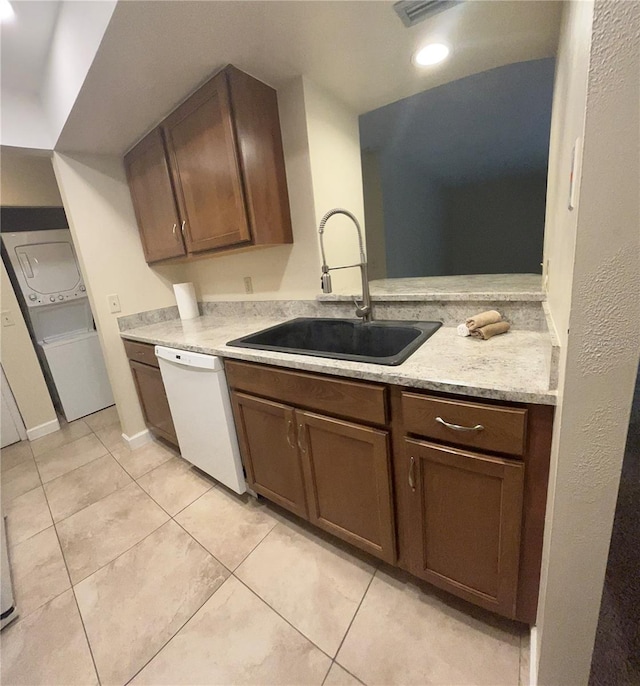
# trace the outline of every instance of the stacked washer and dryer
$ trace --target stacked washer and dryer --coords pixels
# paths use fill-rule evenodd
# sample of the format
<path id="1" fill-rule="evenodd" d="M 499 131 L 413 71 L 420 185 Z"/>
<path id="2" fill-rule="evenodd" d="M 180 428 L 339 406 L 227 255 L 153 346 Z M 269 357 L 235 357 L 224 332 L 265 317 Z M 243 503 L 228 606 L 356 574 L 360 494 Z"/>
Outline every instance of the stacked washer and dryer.
<path id="1" fill-rule="evenodd" d="M 22 309 L 35 342 L 38 355 L 54 402 L 69 422 L 115 404 L 84 283 L 73 247 L 70 231 L 66 229 L 55 229 L 2 234 L 2 240 L 11 265 Z"/>

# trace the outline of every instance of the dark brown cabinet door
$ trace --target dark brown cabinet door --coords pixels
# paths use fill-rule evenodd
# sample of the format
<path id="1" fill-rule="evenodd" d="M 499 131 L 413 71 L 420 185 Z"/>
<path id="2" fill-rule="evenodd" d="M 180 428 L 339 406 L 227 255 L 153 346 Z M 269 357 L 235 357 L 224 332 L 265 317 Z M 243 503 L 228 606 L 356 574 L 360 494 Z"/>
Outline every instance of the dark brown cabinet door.
<path id="1" fill-rule="evenodd" d="M 178 442 L 169 407 L 164 386 L 159 368 L 130 360 L 129 362 L 145 421 L 150 430 L 178 447 Z"/>
<path id="2" fill-rule="evenodd" d="M 398 490 L 407 494 L 411 523 L 408 558 L 411 573 L 477 604 L 511 617 L 515 615 L 517 591 L 524 474 L 524 465 L 518 462 L 469 452 L 406 438 L 404 458 L 408 488 Z"/>
<path id="3" fill-rule="evenodd" d="M 243 461 L 247 474 L 247 480 L 254 490 L 294 513 L 307 519 L 307 510 L 303 482 L 302 467 L 296 443 L 295 418 L 293 409 L 288 406 L 233 391 L 231 395 L 235 421 Z"/>
<path id="4" fill-rule="evenodd" d="M 388 440 L 387 432 L 307 412 L 296 410 L 299 443 L 304 465 L 310 521 L 329 532 L 391 563 L 395 561 L 394 526 L 392 511 Z"/>
<path id="5" fill-rule="evenodd" d="M 158 127 L 150 133 L 125 156 L 125 167 L 146 261 L 151 262 L 182 256 L 186 253 L 180 230 L 180 220 L 178 216 L 161 132 Z"/>
<path id="6" fill-rule="evenodd" d="M 235 130 L 233 125 L 226 73 L 222 72 L 199 90 L 166 119 L 163 125 L 178 204 L 185 223 L 185 238 L 189 252 L 200 252 L 248 242 L 252 239 L 247 218 Z"/>

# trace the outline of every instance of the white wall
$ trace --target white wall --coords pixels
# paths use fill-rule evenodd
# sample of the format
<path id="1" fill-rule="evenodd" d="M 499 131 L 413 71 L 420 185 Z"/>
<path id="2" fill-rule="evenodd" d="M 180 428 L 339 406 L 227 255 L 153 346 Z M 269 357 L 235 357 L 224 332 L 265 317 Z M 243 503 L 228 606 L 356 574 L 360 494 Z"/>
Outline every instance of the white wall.
<path id="1" fill-rule="evenodd" d="M 0 357 L 6 376 L 27 431 L 31 431 L 45 424 L 57 421 L 55 410 L 25 322 L 5 267 L 2 262 L 0 292 L 2 312 L 8 312 L 14 323 L 12 326 L 3 326 L 0 333 L 1 339 Z"/>
<path id="2" fill-rule="evenodd" d="M 360 223 L 365 244 L 364 206 L 358 116 L 334 97 L 304 78 L 304 98 L 306 110 L 315 213 L 315 228 L 328 210 L 338 207 L 346 209 L 353 213 Z M 351 220 L 341 214 L 331 218 L 327 223 L 324 236 L 324 244 L 327 261 L 330 267 L 359 263 L 359 250 L 356 230 Z M 332 272 L 333 291 L 339 293 L 359 293 L 361 288 L 360 272 L 357 268 Z M 319 262 L 314 271 L 318 293 L 321 271 Z"/>
<path id="3" fill-rule="evenodd" d="M 117 316 L 176 304 L 171 284 L 185 280 L 184 268 L 179 265 L 150 269 L 144 259 L 122 160 L 118 157 L 80 155 L 76 157 L 54 153 L 54 167 L 74 242 L 83 273 L 123 431 L 130 437 L 145 429 L 144 423 L 117 324 Z M 119 295 L 122 313 L 110 314 L 106 297 L 111 294 Z"/>
<path id="4" fill-rule="evenodd" d="M 596 0 L 591 31 L 591 3 L 570 4 L 561 44 L 574 58 L 564 62 L 578 79 L 584 70 L 583 47 L 591 41 L 585 116 L 583 170 L 576 218 L 566 216 L 553 227 L 557 231 L 576 225 L 574 257 L 561 276 L 569 290 L 568 303 L 558 297 L 554 302 L 554 316 L 568 319 L 561 355 L 559 395 L 554 432 L 538 620 L 537 653 L 538 683 L 551 686 L 588 683 L 593 648 L 639 353 L 637 329 L 640 318 L 640 209 L 637 196 L 640 185 L 640 41 L 640 4 Z M 557 251 L 569 246 L 550 242 L 551 276 L 558 271 Z M 578 119 L 579 103 L 566 103 L 567 110 Z"/>
<path id="5" fill-rule="evenodd" d="M 53 137 L 52 149 L 67 120 L 99 47 L 117 3 L 116 0 L 99 0 L 94 2 L 63 2 L 60 11 L 50 51 L 47 69 L 41 94 L 44 112 Z"/>
<path id="6" fill-rule="evenodd" d="M 2 341 L 2 359 L 7 378 L 26 427 L 30 431 L 43 424 L 58 421 L 48 389 L 19 305 L 4 265 L 2 263 L 2 309 L 10 312 L 15 324 L 10 327 L 3 327 L 1 331 Z M 41 153 L 11 148 L 3 148 L 0 157 L 0 203 L 4 206 L 36 207 L 41 206 L 60 207 L 62 203 L 53 171 L 50 153 Z"/>
<path id="7" fill-rule="evenodd" d="M 314 197 L 311 173 L 303 81 L 302 77 L 297 77 L 277 92 L 294 239 L 294 244 L 207 258 L 188 264 L 186 268 L 188 279 L 196 284 L 199 296 L 204 300 L 267 299 L 303 299 L 314 298 L 319 291 L 320 271 L 320 262 L 315 223 Z M 247 276 L 252 278 L 254 294 L 246 295 L 243 278 Z"/>
<path id="8" fill-rule="evenodd" d="M 50 152 L 39 154 L 19 149 L 3 148 L 0 154 L 0 203 L 4 206 L 39 207 L 62 207 L 62 202 L 53 169 Z"/>
<path id="9" fill-rule="evenodd" d="M 5 146 L 12 146 L 20 148 L 49 149 L 53 147 L 54 137 L 47 121 L 43 107 L 38 97 L 34 95 L 2 90 L 2 106 L 0 110 L 0 145 Z"/>
<path id="10" fill-rule="evenodd" d="M 570 172 L 575 141 L 579 139 L 578 147 L 582 150 L 587 89 L 587 79 L 590 59 L 593 0 L 565 2 L 556 66 L 550 140 L 543 262 L 543 283 L 547 279 L 547 297 L 551 313 L 561 342 L 566 344 L 572 293 L 571 280 L 573 266 L 578 212 L 568 209 Z"/>
<path id="11" fill-rule="evenodd" d="M 80 2 L 67 0 L 62 3 L 54 32 L 47 65 L 41 89 L 37 95 L 3 90 L 2 99 L 0 142 L 4 146 L 49 150 L 53 149 L 72 109 L 102 40 L 118 0 L 98 0 L 91 2 Z"/>

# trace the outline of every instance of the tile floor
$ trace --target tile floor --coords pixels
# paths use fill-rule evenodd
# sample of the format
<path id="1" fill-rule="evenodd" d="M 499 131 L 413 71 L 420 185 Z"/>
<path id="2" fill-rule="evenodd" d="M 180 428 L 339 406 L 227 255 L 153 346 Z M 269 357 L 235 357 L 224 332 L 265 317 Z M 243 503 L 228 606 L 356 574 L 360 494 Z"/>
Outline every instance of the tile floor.
<path id="1" fill-rule="evenodd" d="M 521 685 L 528 683 L 528 638 L 522 628 L 439 593 L 323 534 L 317 532 L 263 500 L 236 496 L 194 469 L 167 447 L 155 442 L 131 452 L 122 441 L 115 407 L 64 426 L 60 431 L 33 442 L 16 444 L 2 451 L 2 507 L 5 512 L 19 618 L 0 634 L 2 684 L 56 685 L 83 684 L 276 684 L 341 686 L 363 684 Z"/>

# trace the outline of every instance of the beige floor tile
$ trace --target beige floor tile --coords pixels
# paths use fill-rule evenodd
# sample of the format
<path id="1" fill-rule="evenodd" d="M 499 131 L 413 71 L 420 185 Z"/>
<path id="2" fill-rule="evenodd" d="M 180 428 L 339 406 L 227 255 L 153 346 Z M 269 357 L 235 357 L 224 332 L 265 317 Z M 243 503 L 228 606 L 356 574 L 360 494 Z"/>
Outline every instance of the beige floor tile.
<path id="1" fill-rule="evenodd" d="M 171 459 L 176 457 L 177 453 L 164 445 L 156 441 L 152 441 L 132 451 L 128 448 L 113 450 L 112 454 L 129 474 L 136 479 Z"/>
<path id="2" fill-rule="evenodd" d="M 87 425 L 81 418 L 70 423 L 62 422 L 60 430 L 56 431 L 32 442 L 32 449 L 35 456 L 37 456 L 66 444 L 76 440 L 91 433 L 91 429 Z"/>
<path id="3" fill-rule="evenodd" d="M 234 570 L 253 549 L 273 528 L 277 523 L 276 518 L 254 498 L 246 494 L 242 496 L 235 495 L 220 487 L 212 489 L 176 516 L 176 520 L 210 552 L 228 568 Z"/>
<path id="4" fill-rule="evenodd" d="M 55 525 L 56 526 L 73 585 L 77 583 L 97 570 L 137 543 L 168 520 L 168 515 L 147 495 L 133 482 Z"/>
<path id="5" fill-rule="evenodd" d="M 175 457 L 139 478 L 138 482 L 141 487 L 172 516 L 179 512 L 188 505 L 212 488 L 214 484 L 213 480 L 196 470 L 187 462 L 181 458 Z"/>
<path id="6" fill-rule="evenodd" d="M 41 483 L 36 464 L 33 459 L 28 459 L 2 473 L 0 481 L 1 485 L 2 501 L 5 508 L 10 501 L 28 492 L 41 485 Z"/>
<path id="7" fill-rule="evenodd" d="M 334 662 L 331 667 L 323 686 L 360 686 L 361 682 L 353 676 L 338 664 Z"/>
<path id="8" fill-rule="evenodd" d="M 8 541 L 11 546 L 17 545 L 52 525 L 52 521 L 43 488 L 39 485 L 38 487 L 12 500 L 9 504 L 4 506 L 4 512 L 7 516 L 7 535 Z"/>
<path id="9" fill-rule="evenodd" d="M 45 484 L 44 488 L 54 521 L 58 522 L 132 482 L 131 478 L 111 455 L 107 454 L 89 463 L 67 473 Z"/>
<path id="10" fill-rule="evenodd" d="M 77 585 L 75 591 L 102 684 L 124 684 L 154 656 L 225 580 L 229 572 L 173 521 L 169 521 L 152 534 L 115 560 Z"/>
<path id="11" fill-rule="evenodd" d="M 292 685 L 321 684 L 330 664 L 330 659 L 296 631 L 235 578 L 230 577 L 186 625 L 133 680 L 131 684 L 146 684 L 153 686 L 188 684 L 221 684 L 238 686 L 242 684 L 288 684 Z"/>
<path id="12" fill-rule="evenodd" d="M 334 656 L 342 640 L 372 577 L 375 568 L 340 549 L 308 533 L 278 524 L 238 568 L 235 574 L 280 614 L 329 655 Z"/>
<path id="13" fill-rule="evenodd" d="M 87 416 L 83 418 L 84 422 L 89 426 L 92 431 L 96 432 L 96 431 L 112 424 L 119 423 L 119 418 L 116 407 L 117 406 L 113 405 L 109 407 Z"/>
<path id="14" fill-rule="evenodd" d="M 123 438 L 122 437 L 122 429 L 120 423 L 118 422 L 97 430 L 94 432 L 109 451 L 120 449 L 128 447 Z"/>
<path id="15" fill-rule="evenodd" d="M 11 552 L 11 565 L 13 576 L 15 601 L 21 618 L 25 617 L 66 590 L 71 586 L 55 529 L 51 526 L 13 548 Z"/>
<path id="16" fill-rule="evenodd" d="M 519 686 L 529 686 L 530 682 L 530 631 L 526 629 L 521 638 L 520 657 Z"/>
<path id="17" fill-rule="evenodd" d="M 90 462 L 106 454 L 107 450 L 95 435 L 91 434 L 36 456 L 36 461 L 43 483 L 50 481 Z"/>
<path id="18" fill-rule="evenodd" d="M 483 613 L 469 613 L 457 608 L 462 607 L 456 600 L 449 604 L 412 584 L 402 582 L 378 570 L 336 659 L 350 672 L 371 686 L 378 684 L 390 685 L 437 684 L 448 686 L 454 684 L 498 686 L 506 685 L 513 686 L 518 683 L 520 636 L 511 624 Z M 477 618 L 481 614 L 487 621 Z"/>
<path id="19" fill-rule="evenodd" d="M 1 449 L 0 452 L 0 468 L 3 473 L 10 469 L 28 461 L 33 457 L 30 442 L 26 440 L 11 445 Z"/>
<path id="20" fill-rule="evenodd" d="M 43 685 L 86 686 L 98 683 L 91 657 L 72 591 L 68 590 L 25 618 L 10 625 L 0 634 L 0 644 L 2 653 L 1 680 L 4 685 L 11 686 L 23 684 L 29 686 Z"/>

